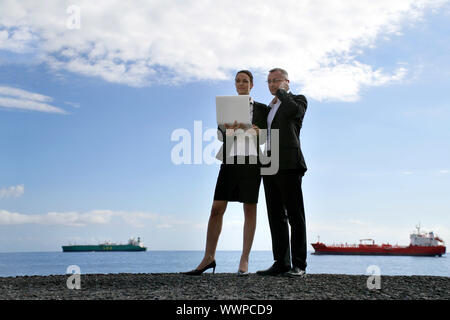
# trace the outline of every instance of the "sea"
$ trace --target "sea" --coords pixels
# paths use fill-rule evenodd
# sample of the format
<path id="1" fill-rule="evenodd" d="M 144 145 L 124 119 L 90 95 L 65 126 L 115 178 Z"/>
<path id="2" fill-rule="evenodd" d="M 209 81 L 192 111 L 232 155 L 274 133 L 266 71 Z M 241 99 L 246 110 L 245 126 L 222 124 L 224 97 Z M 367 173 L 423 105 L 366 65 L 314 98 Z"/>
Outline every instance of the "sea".
<path id="1" fill-rule="evenodd" d="M 126 273 L 177 273 L 191 270 L 197 267 L 203 257 L 203 251 L 150 251 L 141 252 L 20 252 L 0 253 L 0 277 L 62 275 L 70 273 L 93 274 Z M 441 257 L 387 256 L 353 256 L 331 255 L 315 255 L 308 251 L 307 260 L 307 274 L 389 275 L 421 275 L 450 277 L 450 260 L 446 254 Z M 236 273 L 238 269 L 241 251 L 217 251 L 216 256 L 216 273 Z M 273 262 L 272 251 L 252 251 L 250 255 L 249 268 L 250 273 L 265 269 L 271 266 Z"/>

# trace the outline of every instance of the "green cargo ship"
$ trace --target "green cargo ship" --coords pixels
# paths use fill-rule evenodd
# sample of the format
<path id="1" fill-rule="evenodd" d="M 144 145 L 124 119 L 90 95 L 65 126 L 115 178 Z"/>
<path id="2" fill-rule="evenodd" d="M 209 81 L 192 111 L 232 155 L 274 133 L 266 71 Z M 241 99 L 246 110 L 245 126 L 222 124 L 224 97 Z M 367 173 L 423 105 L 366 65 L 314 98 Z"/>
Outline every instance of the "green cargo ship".
<path id="1" fill-rule="evenodd" d="M 62 246 L 63 252 L 101 252 L 124 251 L 146 251 L 147 248 L 145 247 L 138 236 L 137 242 L 135 239 L 130 239 L 127 244 L 122 244 L 108 243 L 108 242 L 96 245 L 72 245 Z"/>

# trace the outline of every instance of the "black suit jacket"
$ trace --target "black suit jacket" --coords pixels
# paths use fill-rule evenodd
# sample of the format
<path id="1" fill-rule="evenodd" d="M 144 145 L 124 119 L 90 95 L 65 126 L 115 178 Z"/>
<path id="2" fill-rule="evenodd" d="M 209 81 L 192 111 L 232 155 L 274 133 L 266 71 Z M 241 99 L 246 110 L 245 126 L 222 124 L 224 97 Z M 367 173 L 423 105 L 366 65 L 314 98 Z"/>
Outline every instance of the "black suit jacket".
<path id="1" fill-rule="evenodd" d="M 300 169 L 303 173 L 307 171 L 307 167 L 301 150 L 300 138 L 299 137 L 303 120 L 307 107 L 307 99 L 302 95 L 295 95 L 279 88 L 276 94 L 281 103 L 275 115 L 271 124 L 271 130 L 275 129 L 279 130 L 279 170 L 290 169 Z"/>
<path id="2" fill-rule="evenodd" d="M 267 105 L 254 101 L 253 106 L 253 111 L 252 124 L 256 125 L 261 129 L 267 129 L 267 117 L 270 110 Z M 219 126 L 217 130 L 221 132 L 218 135 L 220 141 L 224 141 L 222 147 L 216 157 L 221 161 L 223 161 L 223 150 L 226 150 L 226 139 L 222 138 L 226 136 L 225 133 L 226 129 Z M 258 136 L 258 147 L 266 141 L 260 141 Z"/>
<path id="3" fill-rule="evenodd" d="M 267 105 L 254 101 L 253 108 L 253 113 L 252 124 L 256 125 L 257 126 L 261 129 L 267 129 L 267 117 L 270 110 L 267 106 Z"/>

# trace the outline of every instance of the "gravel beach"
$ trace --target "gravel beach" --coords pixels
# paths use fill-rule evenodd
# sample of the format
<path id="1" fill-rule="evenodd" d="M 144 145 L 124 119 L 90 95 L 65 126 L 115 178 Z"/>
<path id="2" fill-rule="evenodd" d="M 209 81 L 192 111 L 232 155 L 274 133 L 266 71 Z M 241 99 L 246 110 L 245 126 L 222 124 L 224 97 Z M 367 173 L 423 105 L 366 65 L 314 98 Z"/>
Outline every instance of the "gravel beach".
<path id="1" fill-rule="evenodd" d="M 306 278 L 263 277 L 252 273 L 247 277 L 239 277 L 234 274 L 227 273 L 217 274 L 204 274 L 200 276 L 189 276 L 171 273 L 160 273 L 156 274 L 81 274 L 80 279 L 80 289 L 68 289 L 67 282 L 69 275 L 0 277 L 0 298 L 7 300 L 133 300 L 139 299 L 156 300 L 381 300 L 450 300 L 450 278 L 433 276 L 381 276 L 381 288 L 368 290 L 367 283 L 369 276 L 359 275 L 315 274 L 308 274 Z"/>

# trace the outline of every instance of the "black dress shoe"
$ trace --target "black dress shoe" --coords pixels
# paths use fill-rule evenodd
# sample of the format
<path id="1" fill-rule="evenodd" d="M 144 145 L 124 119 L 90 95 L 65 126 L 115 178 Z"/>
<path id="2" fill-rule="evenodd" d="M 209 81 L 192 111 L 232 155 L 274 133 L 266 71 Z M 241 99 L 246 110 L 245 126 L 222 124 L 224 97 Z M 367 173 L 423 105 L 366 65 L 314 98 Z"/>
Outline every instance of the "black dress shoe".
<path id="1" fill-rule="evenodd" d="M 283 274 L 283 276 L 295 278 L 306 277 L 306 272 L 298 267 L 293 267 L 293 268 Z"/>
<path id="2" fill-rule="evenodd" d="M 182 272 L 182 274 L 187 275 L 191 275 L 196 276 L 200 275 L 207 270 L 211 268 L 213 268 L 213 275 L 215 272 L 216 264 L 215 260 L 203 268 L 201 269 L 196 269 L 186 272 Z"/>
<path id="3" fill-rule="evenodd" d="M 281 266 L 275 263 L 269 268 L 269 269 L 257 271 L 256 274 L 264 276 L 276 276 L 287 272 L 290 268 L 290 266 Z"/>

